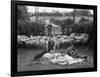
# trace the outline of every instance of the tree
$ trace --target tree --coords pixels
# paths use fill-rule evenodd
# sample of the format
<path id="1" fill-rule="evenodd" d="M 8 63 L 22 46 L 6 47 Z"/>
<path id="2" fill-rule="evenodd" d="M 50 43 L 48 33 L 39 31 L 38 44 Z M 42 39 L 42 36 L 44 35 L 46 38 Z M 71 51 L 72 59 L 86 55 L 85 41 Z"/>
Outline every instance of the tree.
<path id="1" fill-rule="evenodd" d="M 79 10 L 82 16 L 87 16 L 91 14 L 89 10 Z"/>
<path id="2" fill-rule="evenodd" d="M 27 8 L 24 6 L 19 5 L 18 7 L 17 5 L 17 19 L 20 20 L 29 20 L 29 15 L 27 11 Z"/>
<path id="3" fill-rule="evenodd" d="M 30 31 L 29 33 L 30 29 L 28 26 L 30 24 L 28 23 L 29 19 L 29 15 L 26 7 L 24 6 L 19 5 L 18 7 L 17 5 L 17 30 L 18 34 L 20 34 L 29 35 Z"/>
<path id="4" fill-rule="evenodd" d="M 73 15 L 78 16 L 90 16 L 91 14 L 91 12 L 87 9 L 74 9 L 73 11 L 69 12 L 70 16 L 75 16 Z"/>

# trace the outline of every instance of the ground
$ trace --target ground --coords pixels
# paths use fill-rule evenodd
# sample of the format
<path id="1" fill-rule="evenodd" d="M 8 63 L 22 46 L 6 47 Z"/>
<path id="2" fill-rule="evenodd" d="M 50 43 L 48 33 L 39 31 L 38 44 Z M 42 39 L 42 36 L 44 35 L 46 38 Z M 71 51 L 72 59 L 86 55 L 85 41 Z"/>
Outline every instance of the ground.
<path id="1" fill-rule="evenodd" d="M 36 49 L 18 49 L 18 54 L 17 59 L 18 67 L 17 65 L 18 69 L 17 67 L 18 71 L 29 71 L 40 70 L 44 70 L 59 69 L 68 69 L 83 68 L 93 68 L 93 51 L 87 48 L 82 47 L 80 48 L 76 48 L 79 50 L 79 54 L 85 55 L 89 56 L 89 60 L 85 62 L 75 64 L 69 65 L 64 65 L 64 66 L 56 64 L 45 62 L 40 61 L 36 62 L 38 61 L 33 61 L 34 56 L 40 51 L 42 50 Z M 63 50 L 66 50 L 64 49 L 58 49 L 55 51 L 59 52 Z"/>

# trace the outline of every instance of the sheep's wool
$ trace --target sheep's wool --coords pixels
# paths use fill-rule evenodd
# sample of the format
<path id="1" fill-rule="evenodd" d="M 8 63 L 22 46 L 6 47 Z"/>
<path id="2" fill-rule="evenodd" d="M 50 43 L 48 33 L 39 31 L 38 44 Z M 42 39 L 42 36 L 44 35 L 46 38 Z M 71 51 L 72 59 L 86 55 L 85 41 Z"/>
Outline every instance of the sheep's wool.
<path id="1" fill-rule="evenodd" d="M 65 64 L 70 65 L 76 63 L 83 62 L 84 59 L 78 58 L 80 59 L 76 59 L 66 54 L 67 55 L 62 56 L 61 53 L 51 53 L 53 54 L 49 53 L 47 53 L 43 55 L 43 58 L 47 58 L 51 61 L 50 62 L 62 65 L 67 65 Z"/>

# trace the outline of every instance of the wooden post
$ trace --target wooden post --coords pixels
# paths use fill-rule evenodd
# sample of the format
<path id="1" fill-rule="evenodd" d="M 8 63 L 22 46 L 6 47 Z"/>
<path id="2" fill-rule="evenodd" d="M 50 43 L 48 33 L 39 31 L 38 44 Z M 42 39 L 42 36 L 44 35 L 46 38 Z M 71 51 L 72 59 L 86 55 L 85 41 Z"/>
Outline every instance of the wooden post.
<path id="1" fill-rule="evenodd" d="M 73 20 L 73 25 L 75 22 L 75 16 L 76 14 L 75 13 L 76 9 L 74 8 Z"/>
<path id="2" fill-rule="evenodd" d="M 35 19 L 37 23 L 38 21 L 38 17 L 39 7 L 37 6 L 35 6 L 35 17 L 36 15 Z"/>
<path id="3" fill-rule="evenodd" d="M 88 12 L 87 20 L 89 20 L 90 14 Z"/>

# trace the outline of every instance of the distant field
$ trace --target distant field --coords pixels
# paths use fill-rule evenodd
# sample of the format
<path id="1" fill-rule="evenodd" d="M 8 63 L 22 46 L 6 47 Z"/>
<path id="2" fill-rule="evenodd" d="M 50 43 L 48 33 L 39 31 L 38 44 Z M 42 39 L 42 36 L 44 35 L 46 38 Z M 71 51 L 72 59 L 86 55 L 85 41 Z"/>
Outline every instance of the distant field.
<path id="1" fill-rule="evenodd" d="M 49 18 L 52 18 L 56 20 L 62 20 L 70 18 L 73 19 L 73 17 L 69 16 L 52 16 L 54 17 L 50 16 L 40 16 L 39 15 L 38 20 L 42 21 Z M 35 21 L 35 16 L 31 17 L 30 16 L 30 21 L 33 22 Z M 75 22 L 78 23 L 81 17 L 76 17 Z M 89 17 L 89 20 L 92 21 L 93 21 L 93 17 Z M 87 18 L 86 16 L 85 18 Z"/>

